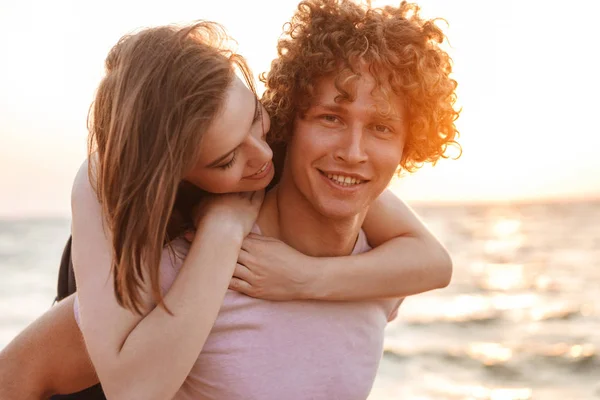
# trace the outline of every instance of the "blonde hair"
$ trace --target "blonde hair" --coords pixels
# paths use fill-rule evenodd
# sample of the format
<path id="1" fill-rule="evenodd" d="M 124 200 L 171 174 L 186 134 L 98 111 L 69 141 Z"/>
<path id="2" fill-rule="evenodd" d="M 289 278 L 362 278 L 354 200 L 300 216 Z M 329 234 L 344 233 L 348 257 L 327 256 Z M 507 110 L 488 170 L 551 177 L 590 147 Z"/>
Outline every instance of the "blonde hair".
<path id="1" fill-rule="evenodd" d="M 201 22 L 186 26 L 165 26 L 146 29 L 120 39 L 107 56 L 105 63 L 106 75 L 100 84 L 88 118 L 89 132 L 88 156 L 97 152 L 97 164 L 90 163 L 89 175 L 101 204 L 107 227 L 112 234 L 112 267 L 114 274 L 114 289 L 118 304 L 140 314 L 142 285 L 145 275 L 149 277 L 153 298 L 162 303 L 159 281 L 159 267 L 163 248 L 169 241 L 168 227 L 172 227 L 172 218 L 176 199 L 183 177 L 196 165 L 203 136 L 223 105 L 226 93 L 235 76 L 235 66 L 240 69 L 252 88 L 251 73 L 242 57 L 225 49 L 224 44 L 228 37 L 219 25 L 209 22 Z M 177 226 L 169 235 L 181 233 L 182 226 Z"/>

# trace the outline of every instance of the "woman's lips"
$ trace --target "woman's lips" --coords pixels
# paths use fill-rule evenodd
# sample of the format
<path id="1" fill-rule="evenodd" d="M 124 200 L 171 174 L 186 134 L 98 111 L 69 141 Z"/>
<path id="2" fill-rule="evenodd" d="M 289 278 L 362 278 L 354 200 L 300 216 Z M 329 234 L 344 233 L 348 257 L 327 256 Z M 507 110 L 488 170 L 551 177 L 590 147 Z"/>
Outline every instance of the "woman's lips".
<path id="1" fill-rule="evenodd" d="M 268 175 L 270 172 L 272 168 L 272 161 L 269 161 L 263 165 L 257 172 L 249 176 L 245 178 L 247 179 L 261 179 Z"/>

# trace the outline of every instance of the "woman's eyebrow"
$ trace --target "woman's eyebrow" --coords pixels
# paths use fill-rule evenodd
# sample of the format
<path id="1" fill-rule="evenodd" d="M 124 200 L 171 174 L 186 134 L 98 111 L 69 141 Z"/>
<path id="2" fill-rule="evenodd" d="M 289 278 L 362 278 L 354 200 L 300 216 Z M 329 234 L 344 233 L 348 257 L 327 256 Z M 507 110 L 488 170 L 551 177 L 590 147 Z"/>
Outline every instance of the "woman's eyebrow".
<path id="1" fill-rule="evenodd" d="M 252 122 L 252 124 L 257 121 L 261 113 L 260 103 L 257 96 L 255 96 L 255 109 L 254 116 Z"/>

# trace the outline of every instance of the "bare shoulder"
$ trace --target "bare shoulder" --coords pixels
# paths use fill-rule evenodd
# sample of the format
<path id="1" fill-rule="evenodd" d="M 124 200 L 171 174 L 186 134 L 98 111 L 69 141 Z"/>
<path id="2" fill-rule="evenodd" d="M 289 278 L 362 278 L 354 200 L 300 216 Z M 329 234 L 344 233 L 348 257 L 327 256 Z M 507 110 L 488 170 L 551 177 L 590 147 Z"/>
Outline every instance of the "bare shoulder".
<path id="1" fill-rule="evenodd" d="M 98 202 L 93 182 L 90 179 L 90 164 L 91 162 L 94 166 L 96 162 L 96 155 L 95 153 L 91 156 L 91 160 L 87 157 L 80 166 L 73 183 L 71 195 L 71 202 L 73 208 L 87 204 L 93 204 Z"/>

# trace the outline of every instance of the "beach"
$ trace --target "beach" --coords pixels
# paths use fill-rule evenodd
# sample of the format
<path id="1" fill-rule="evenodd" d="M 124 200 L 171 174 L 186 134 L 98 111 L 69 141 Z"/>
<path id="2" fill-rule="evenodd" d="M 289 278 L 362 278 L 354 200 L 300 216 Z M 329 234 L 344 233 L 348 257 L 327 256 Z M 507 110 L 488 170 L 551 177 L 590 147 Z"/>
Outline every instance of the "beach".
<path id="1" fill-rule="evenodd" d="M 418 205 L 414 207 L 423 220 L 448 248 L 454 261 L 453 280 L 449 287 L 409 298 L 403 303 L 398 318 L 387 327 L 384 354 L 370 400 L 413 399 L 600 399 L 600 308 L 597 304 L 600 285 L 600 202 L 579 201 L 568 203 L 497 204 L 432 206 Z M 0 348 L 4 347 L 20 330 L 51 306 L 56 290 L 56 280 L 62 248 L 70 230 L 70 221 L 65 218 L 0 219 Z"/>

